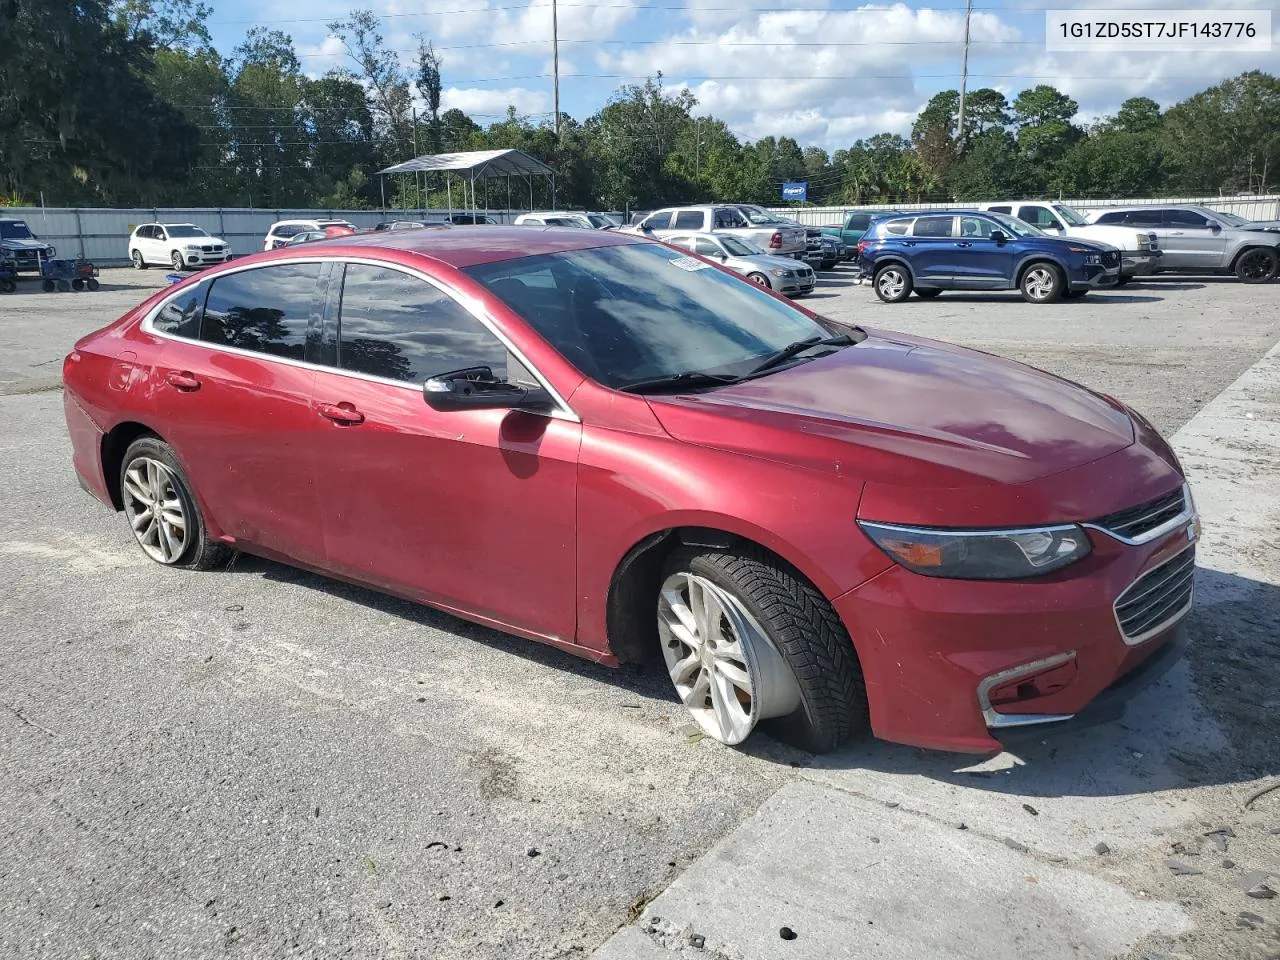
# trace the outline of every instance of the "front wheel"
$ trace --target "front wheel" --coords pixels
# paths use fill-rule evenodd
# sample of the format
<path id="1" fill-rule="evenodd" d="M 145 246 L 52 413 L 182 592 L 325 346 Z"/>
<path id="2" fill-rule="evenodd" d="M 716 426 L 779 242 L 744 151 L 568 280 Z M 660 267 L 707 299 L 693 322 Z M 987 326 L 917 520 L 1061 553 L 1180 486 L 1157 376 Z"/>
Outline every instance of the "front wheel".
<path id="1" fill-rule="evenodd" d="M 100 287 L 100 283 L 98 279 L 90 277 L 86 280 L 86 284 L 89 291 L 97 291 Z"/>
<path id="2" fill-rule="evenodd" d="M 224 562 L 230 554 L 229 549 L 209 536 L 187 479 L 171 448 L 157 437 L 142 437 L 132 443 L 124 455 L 119 482 L 124 511 L 136 540 L 146 555 L 162 565 L 204 570 Z"/>
<path id="3" fill-rule="evenodd" d="M 1255 247 L 1242 253 L 1236 264 L 1235 271 L 1238 278 L 1245 283 L 1258 283 L 1265 282 L 1276 276 L 1280 258 L 1275 250 L 1263 247 Z"/>
<path id="4" fill-rule="evenodd" d="M 853 645 L 838 616 L 819 592 L 797 573 L 757 547 L 734 550 L 683 548 L 668 558 L 657 602 L 658 629 L 666 666 L 677 693 L 704 734 L 729 745 L 739 744 L 764 720 L 779 737 L 813 753 L 830 751 L 868 725 L 867 703 L 861 671 Z"/>
<path id="5" fill-rule="evenodd" d="M 768 279 L 763 273 L 753 272 L 747 276 L 750 281 L 767 289 L 771 289 L 771 285 Z"/>
<path id="6" fill-rule="evenodd" d="M 138 270 L 144 270 L 148 267 L 139 249 L 134 249 L 131 254 L 131 258 L 134 268 Z"/>
<path id="7" fill-rule="evenodd" d="M 895 264 L 891 264 L 876 271 L 873 284 L 877 296 L 886 303 L 896 303 L 906 299 L 911 294 L 911 283 L 905 267 Z"/>
<path id="8" fill-rule="evenodd" d="M 182 255 L 179 251 L 173 251 L 171 255 L 171 262 L 172 266 L 175 271 L 182 271 L 185 267 L 184 261 Z"/>
<path id="9" fill-rule="evenodd" d="M 1061 270 L 1056 265 L 1045 263 L 1034 263 L 1025 271 L 1019 287 L 1025 300 L 1032 303 L 1046 303 L 1055 301 L 1061 298 L 1066 286 Z"/>

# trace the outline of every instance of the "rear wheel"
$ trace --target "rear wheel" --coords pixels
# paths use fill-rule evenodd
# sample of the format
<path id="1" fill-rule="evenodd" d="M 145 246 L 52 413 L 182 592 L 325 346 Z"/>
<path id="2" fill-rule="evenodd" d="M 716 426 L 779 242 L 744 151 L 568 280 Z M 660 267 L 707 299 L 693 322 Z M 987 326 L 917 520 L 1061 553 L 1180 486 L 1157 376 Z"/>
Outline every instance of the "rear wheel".
<path id="1" fill-rule="evenodd" d="M 767 289 L 771 289 L 771 285 L 768 279 L 764 274 L 756 272 L 749 273 L 747 277 L 750 281 Z"/>
<path id="2" fill-rule="evenodd" d="M 97 291 L 100 287 L 100 283 L 98 279 L 90 277 L 85 281 L 89 291 Z"/>
<path id="3" fill-rule="evenodd" d="M 15 281 L 9 278 L 0 279 L 0 292 L 10 293 L 16 291 L 16 285 Z"/>
<path id="4" fill-rule="evenodd" d="M 147 267 L 140 250 L 136 249 L 131 252 L 131 258 L 134 268 L 138 270 L 145 270 Z"/>
<path id="5" fill-rule="evenodd" d="M 1265 282 L 1276 276 L 1280 260 L 1275 249 L 1256 247 L 1244 251 L 1237 261 L 1235 268 L 1236 275 L 1243 283 L 1258 283 Z"/>
<path id="6" fill-rule="evenodd" d="M 58 279 L 56 282 L 56 289 L 60 292 L 70 292 L 72 288 L 72 282 L 66 279 Z"/>
<path id="7" fill-rule="evenodd" d="M 852 643 L 835 611 L 809 582 L 762 550 L 748 547 L 740 550 L 685 548 L 674 553 L 667 562 L 657 604 L 658 625 L 665 663 L 677 692 L 703 733 L 731 746 L 742 742 L 760 722 L 768 721 L 772 733 L 812 753 L 830 751 L 867 726 L 867 705 L 861 672 Z"/>
<path id="8" fill-rule="evenodd" d="M 914 292 L 919 298 L 930 299 L 939 296 L 943 291 L 937 288 L 925 289 L 916 288 Z"/>
<path id="9" fill-rule="evenodd" d="M 41 290 L 47 293 L 55 291 L 56 287 L 55 281 L 51 279 L 44 279 L 41 284 Z"/>
<path id="10" fill-rule="evenodd" d="M 142 437 L 132 443 L 124 455 L 120 475 L 120 491 L 125 513 L 136 540 L 146 555 L 162 565 L 204 570 L 224 563 L 232 551 L 210 537 L 185 475 L 170 447 L 156 437 Z"/>
<path id="11" fill-rule="evenodd" d="M 1025 300 L 1032 303 L 1046 303 L 1055 301 L 1061 298 L 1066 286 L 1061 270 L 1054 264 L 1040 262 L 1031 264 L 1025 271 L 1020 284 L 1020 289 Z"/>
<path id="12" fill-rule="evenodd" d="M 84 280 L 78 278 L 72 281 L 72 288 L 78 292 L 83 290 L 85 286 Z"/>
<path id="13" fill-rule="evenodd" d="M 874 276 L 873 286 L 878 297 L 886 303 L 895 303 L 906 299 L 911 294 L 911 282 L 906 268 L 897 264 L 891 264 L 878 269 Z"/>

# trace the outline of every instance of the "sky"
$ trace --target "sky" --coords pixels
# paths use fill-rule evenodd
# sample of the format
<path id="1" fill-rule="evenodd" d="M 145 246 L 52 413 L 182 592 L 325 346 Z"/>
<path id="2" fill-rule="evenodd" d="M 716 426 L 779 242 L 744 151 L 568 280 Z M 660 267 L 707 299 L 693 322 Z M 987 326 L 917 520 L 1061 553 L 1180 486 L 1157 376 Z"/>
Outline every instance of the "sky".
<path id="1" fill-rule="evenodd" d="M 660 69 L 669 88 L 689 87 L 700 101 L 695 113 L 720 117 L 742 139 L 785 135 L 833 151 L 881 131 L 909 134 L 913 117 L 935 92 L 959 87 L 964 21 L 964 0 L 876 4 L 826 0 L 557 0 L 561 110 L 581 120 L 596 112 L 622 83 L 641 83 Z M 325 25 L 360 5 L 379 15 L 387 43 L 411 66 L 419 32 L 433 42 L 443 57 L 443 107 L 459 107 L 483 124 L 503 117 L 509 104 L 535 122 L 552 116 L 552 0 L 298 0 L 217 0 L 209 25 L 215 46 L 228 55 L 254 24 L 291 34 L 305 72 L 317 76 L 347 61 L 343 46 Z M 1019 91 L 1039 83 L 1051 84 L 1079 101 L 1078 122 L 1088 123 L 1110 114 L 1129 96 L 1148 96 L 1165 106 L 1249 68 L 1280 74 L 1280 40 L 1267 53 L 1128 52 L 1046 53 L 1044 9 L 1104 7 L 1098 0 L 1086 4 L 1067 0 L 973 0 L 968 88 L 994 87 L 1012 99 Z M 1211 7 L 1272 8 L 1274 0 L 1208 0 L 1193 4 L 1174 0 L 1122 0 L 1124 8 L 1185 8 L 1187 19 L 1202 20 Z"/>

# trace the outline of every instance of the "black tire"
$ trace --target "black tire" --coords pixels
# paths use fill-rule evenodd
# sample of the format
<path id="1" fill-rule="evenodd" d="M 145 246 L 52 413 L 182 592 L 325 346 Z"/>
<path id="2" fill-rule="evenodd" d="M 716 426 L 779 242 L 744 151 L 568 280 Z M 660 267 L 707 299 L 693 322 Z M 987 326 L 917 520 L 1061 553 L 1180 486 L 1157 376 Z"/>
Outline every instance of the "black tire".
<path id="1" fill-rule="evenodd" d="M 70 292 L 72 288 L 71 280 L 63 279 L 58 279 L 56 282 L 56 289 L 60 292 Z"/>
<path id="2" fill-rule="evenodd" d="M 1040 304 L 1055 302 L 1061 299 L 1066 291 L 1067 285 L 1061 269 L 1055 264 L 1042 261 L 1038 261 L 1031 264 L 1025 269 L 1019 284 L 1019 288 L 1024 299 L 1029 303 Z"/>
<path id="3" fill-rule="evenodd" d="M 1120 275 L 1117 279 L 1116 286 L 1123 286 L 1128 284 L 1134 279 L 1133 275 Z"/>
<path id="4" fill-rule="evenodd" d="M 887 303 L 898 303 L 908 298 L 912 291 L 912 285 L 910 271 L 903 265 L 896 263 L 891 263 L 876 269 L 873 279 L 873 288 L 880 299 Z"/>
<path id="5" fill-rule="evenodd" d="M 42 291 L 47 293 L 55 291 L 56 287 L 55 281 L 51 279 L 44 279 L 41 283 L 41 287 Z"/>
<path id="6" fill-rule="evenodd" d="M 169 445 L 155 436 L 144 436 L 134 441 L 127 449 L 121 464 L 119 480 L 122 499 L 128 496 L 125 485 L 126 475 L 133 463 L 143 457 L 162 462 L 171 473 L 173 490 L 181 501 L 183 510 L 188 523 L 188 534 L 184 539 L 181 550 L 172 562 L 167 563 L 157 560 L 162 565 L 195 570 L 208 570 L 224 564 L 229 560 L 233 550 L 210 537 L 184 471 Z"/>
<path id="7" fill-rule="evenodd" d="M 682 548 L 673 552 L 667 561 L 662 580 L 675 573 L 688 572 L 704 577 L 735 596 L 763 628 L 796 680 L 800 693 L 800 706 L 790 715 L 762 721 L 761 728 L 782 740 L 815 754 L 834 750 L 854 735 L 870 729 L 864 681 L 857 654 L 840 618 L 819 591 L 800 574 L 774 556 L 751 544 L 734 549 Z"/>
<path id="8" fill-rule="evenodd" d="M 83 290 L 85 287 L 85 283 L 83 279 L 78 278 L 72 281 L 72 289 L 78 292 Z"/>
<path id="9" fill-rule="evenodd" d="M 1241 253 L 1235 264 L 1235 274 L 1242 283 L 1259 283 L 1266 282 L 1276 277 L 1280 262 L 1276 249 L 1265 247 L 1256 247 L 1247 249 Z"/>
<path id="10" fill-rule="evenodd" d="M 1068 290 L 1064 292 L 1063 297 L 1069 299 L 1080 299 L 1086 296 L 1091 291 L 1087 290 Z"/>
<path id="11" fill-rule="evenodd" d="M 89 291 L 97 291 L 100 287 L 100 282 L 98 279 L 90 277 L 85 281 Z"/>
<path id="12" fill-rule="evenodd" d="M 11 293 L 16 290 L 16 284 L 14 280 L 7 278 L 0 279 L 0 292 Z"/>
<path id="13" fill-rule="evenodd" d="M 171 254 L 171 264 L 175 272 L 185 270 L 185 263 L 181 253 L 175 250 Z"/>
<path id="14" fill-rule="evenodd" d="M 771 285 L 768 279 L 763 273 L 754 272 L 747 275 L 748 280 L 767 289 L 772 289 Z"/>
<path id="15" fill-rule="evenodd" d="M 140 250 L 136 249 L 131 253 L 131 257 L 134 268 L 138 270 L 143 270 L 147 269 L 147 265 L 144 260 Z"/>
<path id="16" fill-rule="evenodd" d="M 940 288 L 926 288 L 924 289 L 915 289 L 914 292 L 918 297 L 925 299 L 930 299 L 935 298 L 943 292 Z"/>

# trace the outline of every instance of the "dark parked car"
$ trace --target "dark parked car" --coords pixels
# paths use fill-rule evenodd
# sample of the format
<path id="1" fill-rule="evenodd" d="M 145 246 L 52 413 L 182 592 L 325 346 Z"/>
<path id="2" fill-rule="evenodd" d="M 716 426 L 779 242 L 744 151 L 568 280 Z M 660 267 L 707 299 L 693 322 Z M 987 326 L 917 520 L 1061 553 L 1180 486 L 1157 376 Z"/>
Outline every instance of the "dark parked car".
<path id="1" fill-rule="evenodd" d="M 911 336 L 868 331 L 820 317 L 687 251 L 613 231 L 495 228 L 362 234 L 255 255 L 184 280 L 79 341 L 63 364 L 64 404 L 76 473 L 92 494 L 123 515 L 140 548 L 159 565 L 209 569 L 239 549 L 360 582 L 608 665 L 648 660 L 664 663 L 676 693 L 704 732 L 728 744 L 740 743 L 760 723 L 811 750 L 828 750 L 859 730 L 926 748 L 995 752 L 1006 729 L 1110 711 L 1179 657 L 1191 603 L 1197 516 L 1177 458 L 1146 421 L 1117 401 L 1019 363 Z M 533 711 L 541 691 L 524 686 L 509 693 Z"/>
<path id="2" fill-rule="evenodd" d="M 843 244 L 846 251 L 845 259 L 852 259 L 856 257 L 857 245 L 875 219 L 896 215 L 901 211 L 884 209 L 882 210 L 855 210 L 847 212 L 840 224 L 825 225 L 820 228 L 823 233 L 836 239 Z"/>
<path id="3" fill-rule="evenodd" d="M 40 260 L 53 259 L 56 255 L 56 248 L 38 240 L 23 220 L 0 219 L 0 249 L 6 252 L 13 263 L 14 272 L 30 271 L 40 273 Z"/>
<path id="4" fill-rule="evenodd" d="M 858 246 L 862 276 L 872 278 L 876 294 L 887 303 L 903 301 L 914 291 L 919 297 L 934 297 L 946 290 L 1020 290 L 1027 302 L 1046 303 L 1065 297 L 1079 297 L 1100 286 L 1116 285 L 1122 256 L 1117 248 L 1081 240 L 1052 237 L 1012 216 L 972 211 L 948 211 L 905 215 L 875 221 Z"/>

